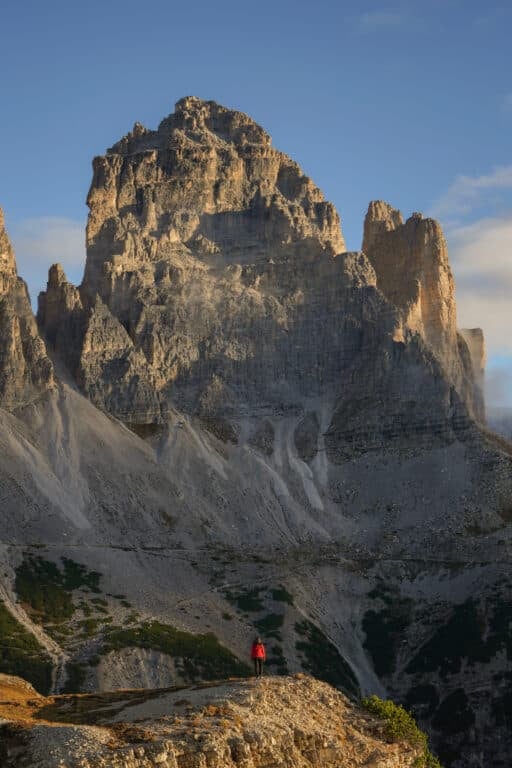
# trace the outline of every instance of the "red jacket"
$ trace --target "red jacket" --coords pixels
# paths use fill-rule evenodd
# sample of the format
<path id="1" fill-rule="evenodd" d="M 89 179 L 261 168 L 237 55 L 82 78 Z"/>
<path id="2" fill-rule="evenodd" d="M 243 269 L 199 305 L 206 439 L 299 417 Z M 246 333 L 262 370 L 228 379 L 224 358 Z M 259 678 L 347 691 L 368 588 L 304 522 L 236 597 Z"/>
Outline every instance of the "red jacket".
<path id="1" fill-rule="evenodd" d="M 265 660 L 266 656 L 265 649 L 263 643 L 254 642 L 252 646 L 251 653 L 251 659 L 260 659 Z"/>

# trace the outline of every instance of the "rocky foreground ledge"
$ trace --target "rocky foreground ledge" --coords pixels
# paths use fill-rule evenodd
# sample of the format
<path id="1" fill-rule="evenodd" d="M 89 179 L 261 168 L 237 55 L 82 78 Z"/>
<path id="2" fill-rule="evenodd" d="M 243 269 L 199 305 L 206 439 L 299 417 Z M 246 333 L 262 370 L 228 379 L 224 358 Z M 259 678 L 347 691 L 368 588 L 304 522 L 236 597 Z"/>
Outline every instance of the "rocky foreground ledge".
<path id="1" fill-rule="evenodd" d="M 43 697 L 22 679 L 0 675 L 0 764 L 5 768 L 147 768 L 220 768 L 236 766 L 260 768 L 274 766 L 353 768 L 357 766 L 380 768 L 404 768 L 420 765 L 421 749 L 406 743 L 389 743 L 384 736 L 384 724 L 355 705 L 330 686 L 301 674 L 291 677 L 223 681 L 193 686 L 148 690 L 117 691 L 113 693 Z"/>

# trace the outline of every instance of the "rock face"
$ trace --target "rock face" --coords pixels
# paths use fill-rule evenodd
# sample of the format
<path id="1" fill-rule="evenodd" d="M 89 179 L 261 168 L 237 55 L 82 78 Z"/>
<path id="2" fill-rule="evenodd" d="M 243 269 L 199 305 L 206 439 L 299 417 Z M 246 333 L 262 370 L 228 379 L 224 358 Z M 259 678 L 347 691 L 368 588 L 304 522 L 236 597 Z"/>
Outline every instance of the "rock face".
<path id="1" fill-rule="evenodd" d="M 105 336 L 97 348 L 104 361 L 103 371 L 95 370 L 91 380 L 89 362 L 99 335 L 76 362 L 74 352 L 84 344 L 83 331 L 77 343 L 55 332 L 47 308 L 58 305 L 63 328 L 76 309 L 61 302 L 61 289 L 51 274 L 46 294 L 40 297 L 39 321 L 48 337 L 68 363 L 85 392 L 95 403 L 127 421 L 158 421 L 171 393 L 174 401 L 194 409 L 212 408 L 212 389 L 229 388 L 232 398 L 281 400 L 291 386 L 314 392 L 337 380 L 340 371 L 352 358 L 362 320 L 363 291 L 374 283 L 373 272 L 363 256 L 349 253 L 336 260 L 332 257 L 346 250 L 335 209 L 292 160 L 271 147 L 270 137 L 246 115 L 189 97 L 176 104 L 176 113 L 163 121 L 156 132 L 137 127 L 104 156 L 94 160 L 94 176 L 88 198 L 87 264 L 80 292 L 84 318 L 101 297 L 101 313 L 113 315 L 105 332 L 118 340 L 110 344 Z M 132 389 L 145 391 L 146 408 L 136 406 L 128 415 L 122 399 L 129 401 Z M 310 343 L 299 345 L 299 338 L 307 333 Z M 123 327 L 127 331 L 123 344 L 119 338 Z"/>
<path id="2" fill-rule="evenodd" d="M 131 133 L 94 161 L 94 175 L 88 198 L 87 263 L 79 294 L 62 295 L 62 274 L 51 273 L 47 291 L 40 299 L 39 322 L 86 395 L 99 407 L 130 423 L 163 422 L 170 401 L 182 409 L 210 417 L 232 415 L 247 408 L 303 407 L 304 397 L 340 397 L 346 440 L 366 445 L 369 430 L 378 446 L 388 434 L 408 430 L 412 436 L 427 431 L 433 417 L 448 436 L 471 414 L 481 415 L 466 343 L 457 335 L 453 281 L 439 224 L 416 215 L 403 226 L 400 213 L 383 203 L 372 203 L 366 220 L 363 253 L 346 253 L 337 212 L 291 159 L 271 147 L 270 136 L 247 116 L 195 98 L 185 98 L 154 132 L 137 124 Z M 360 420 L 374 422 L 370 401 L 393 388 L 391 415 L 361 431 Z M 428 411 L 414 400 L 419 381 L 429 394 Z M 58 307 L 61 331 L 55 330 L 51 307 Z M 69 338 L 69 328 L 79 328 L 76 338 Z M 347 420 L 346 406 L 358 413 Z M 394 362 L 401 358 L 400 377 Z M 77 321 L 77 301 L 83 308 Z M 354 407 L 354 381 L 358 390 Z"/>
<path id="3" fill-rule="evenodd" d="M 482 390 L 482 374 L 480 370 L 474 376 L 473 368 L 468 359 L 467 338 L 460 336 L 457 329 L 454 281 L 449 264 L 446 244 L 440 225 L 434 219 L 424 219 L 421 213 L 415 213 L 404 223 L 401 212 L 382 201 L 373 201 L 369 206 L 364 225 L 363 248 L 376 272 L 378 287 L 398 310 L 400 320 L 394 337 L 401 342 L 412 332 L 419 334 L 440 361 L 448 377 L 455 385 L 465 402 L 470 404 L 473 416 L 484 421 Z M 476 386 L 476 393 L 471 391 L 472 386 Z"/>
<path id="4" fill-rule="evenodd" d="M 21 679 L 19 687 L 2 686 L 4 708 L 12 719 L 0 721 L 0 755 L 4 768 L 28 765 L 50 768 L 62 763 L 71 768 L 177 768 L 208 765 L 212 768 L 230 768 L 242 764 L 248 768 L 297 766 L 301 768 L 353 768 L 372 765 L 381 768 L 410 768 L 422 764 L 422 747 L 404 741 L 393 743 L 384 737 L 382 724 L 329 686 L 302 675 L 295 678 L 271 678 L 249 681 L 233 681 L 189 688 L 135 691 L 99 696 L 27 700 Z M 17 708 L 9 707 L 9 694 L 16 699 Z M 38 724 L 37 717 L 44 718 L 45 724 Z M 24 728 L 15 728 L 20 720 Z"/>
<path id="5" fill-rule="evenodd" d="M 0 405 L 5 408 L 13 408 L 26 402 L 46 389 L 53 381 L 53 366 L 46 353 L 45 344 L 40 335 L 31 308 L 26 283 L 18 277 L 14 253 L 5 228 L 3 212 L 0 208 Z"/>

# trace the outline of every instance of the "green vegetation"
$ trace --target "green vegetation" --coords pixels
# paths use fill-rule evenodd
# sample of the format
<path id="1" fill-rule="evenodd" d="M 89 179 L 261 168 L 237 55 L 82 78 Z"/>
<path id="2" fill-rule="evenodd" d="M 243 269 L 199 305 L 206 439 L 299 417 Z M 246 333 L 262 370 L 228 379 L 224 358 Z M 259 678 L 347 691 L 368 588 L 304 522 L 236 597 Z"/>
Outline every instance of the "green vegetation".
<path id="1" fill-rule="evenodd" d="M 63 642 L 74 634 L 74 630 L 72 626 L 67 622 L 61 622 L 55 624 L 47 625 L 45 628 L 47 634 L 51 637 L 58 642 Z"/>
<path id="2" fill-rule="evenodd" d="M 239 610 L 247 612 L 258 612 L 264 610 L 264 605 L 260 597 L 260 593 L 264 590 L 261 588 L 255 588 L 235 593 L 225 592 L 226 599 L 237 606 Z"/>
<path id="3" fill-rule="evenodd" d="M 33 684 L 38 691 L 44 694 L 49 692 L 51 684 L 52 663 L 34 636 L 29 632 L 13 617 L 4 604 L 0 602 L 0 672 L 21 676 Z"/>
<path id="4" fill-rule="evenodd" d="M 88 617 L 92 614 L 92 610 L 88 603 L 84 600 L 83 600 L 79 602 L 78 607 L 83 612 L 84 616 Z"/>
<path id="5" fill-rule="evenodd" d="M 443 732 L 443 735 L 451 735 L 465 731 L 473 725 L 475 721 L 475 715 L 469 704 L 467 696 L 463 689 L 459 688 L 454 691 L 443 700 L 436 712 L 432 722 L 433 727 Z"/>
<path id="6" fill-rule="evenodd" d="M 509 629 L 512 624 L 512 602 L 507 602 L 497 599 L 487 602 L 478 603 L 471 598 L 453 609 L 448 619 L 422 647 L 406 668 L 406 672 L 412 674 L 419 672 L 439 672 L 443 678 L 460 672 L 463 661 L 470 665 L 477 663 L 488 663 L 500 650 L 506 650 L 508 660 L 512 660 L 512 634 Z"/>
<path id="7" fill-rule="evenodd" d="M 271 590 L 271 596 L 273 601 L 286 603 L 293 607 L 294 603 L 293 597 L 284 587 L 280 586 L 279 588 Z"/>
<path id="8" fill-rule="evenodd" d="M 74 589 L 85 588 L 94 592 L 99 592 L 99 581 L 102 575 L 93 571 L 89 571 L 86 567 L 67 558 L 61 558 L 62 570 L 55 562 L 46 560 L 41 557 L 27 556 L 16 570 L 15 588 L 20 600 L 30 606 L 35 613 L 39 614 L 42 623 L 55 622 L 61 622 L 72 617 L 75 610 L 71 595 Z"/>
<path id="9" fill-rule="evenodd" d="M 76 662 L 69 662 L 66 667 L 67 677 L 63 692 L 64 693 L 79 693 L 86 677 L 87 664 Z"/>
<path id="10" fill-rule="evenodd" d="M 111 616 L 100 616 L 102 617 L 89 618 L 79 621 L 76 626 L 81 630 L 83 637 L 88 638 L 94 637 L 96 635 L 99 628 L 112 623 L 113 620 Z"/>
<path id="11" fill-rule="evenodd" d="M 390 742 L 407 741 L 411 746 L 420 748 L 422 753 L 415 763 L 416 768 L 441 768 L 439 761 L 431 752 L 429 748 L 427 735 L 419 729 L 413 717 L 402 707 L 389 700 L 383 700 L 374 695 L 362 700 L 362 705 L 368 712 L 385 721 L 385 736 Z"/>
<path id="12" fill-rule="evenodd" d="M 63 587 L 68 590 L 73 590 L 81 588 L 85 588 L 92 592 L 97 593 L 101 592 L 99 585 L 101 574 L 95 571 L 89 571 L 85 566 L 62 556 L 61 560 L 64 567 L 63 574 Z"/>
<path id="13" fill-rule="evenodd" d="M 108 607 L 108 602 L 105 600 L 101 598 L 92 598 L 90 602 L 95 606 Z"/>
<path id="14" fill-rule="evenodd" d="M 430 718 L 435 711 L 439 703 L 439 695 L 435 686 L 430 684 L 425 684 L 412 687 L 408 692 L 405 703 L 408 709 L 413 713 L 416 718 Z"/>
<path id="15" fill-rule="evenodd" d="M 288 669 L 285 657 L 284 656 L 282 648 L 278 645 L 274 645 L 270 650 L 270 654 L 267 658 L 267 665 L 274 667 L 278 675 L 288 675 Z"/>
<path id="16" fill-rule="evenodd" d="M 156 621 L 150 621 L 129 629 L 113 628 L 106 634 L 103 653 L 132 646 L 160 651 L 174 657 L 177 668 L 187 681 L 213 680 L 232 676 L 241 677 L 249 676 L 250 668 L 234 656 L 228 649 L 221 645 L 213 633 L 195 635 Z"/>
<path id="17" fill-rule="evenodd" d="M 281 636 L 279 630 L 283 623 L 284 619 L 283 615 L 271 613 L 255 621 L 254 623 L 259 632 L 269 638 L 274 638 L 281 641 Z"/>
<path id="18" fill-rule="evenodd" d="M 38 558 L 25 559 L 16 570 L 15 588 L 20 601 L 29 604 L 34 611 L 40 614 L 43 622 L 54 621 L 59 621 L 70 618 L 74 612 L 74 606 L 69 591 L 64 588 L 62 574 L 55 563 Z"/>
<path id="19" fill-rule="evenodd" d="M 499 692 L 495 699 L 494 697 L 491 704 L 493 714 L 496 720 L 496 725 L 507 728 L 512 734 L 512 718 L 509 716 L 512 711 L 512 673 L 498 676 L 501 683 L 504 679 L 508 680 L 508 686 L 504 693 Z"/>
<path id="20" fill-rule="evenodd" d="M 305 639 L 296 642 L 296 649 L 304 655 L 303 668 L 308 671 L 315 677 L 339 688 L 350 697 L 360 697 L 360 692 L 358 682 L 350 666 L 336 648 L 315 625 L 306 620 L 295 624 L 295 631 Z"/>
<path id="21" fill-rule="evenodd" d="M 267 586 L 248 588 L 235 593 L 225 591 L 225 597 L 239 610 L 246 614 L 253 613 L 262 613 L 269 600 L 293 606 L 293 598 L 282 585 L 276 588 L 271 588 Z M 255 630 L 268 638 L 273 638 L 280 641 L 282 639 L 279 631 L 283 624 L 284 614 L 271 612 L 254 620 Z M 227 614 L 223 614 L 224 619 Z"/>
<path id="22" fill-rule="evenodd" d="M 386 606 L 380 610 L 370 610 L 365 613 L 362 623 L 362 627 L 366 635 L 363 645 L 370 654 L 375 671 L 380 676 L 389 675 L 393 673 L 395 669 L 397 652 L 404 633 L 411 622 L 413 602 L 409 599 L 404 599 L 393 593 L 383 585 L 379 584 L 369 593 L 368 597 L 381 600 Z"/>

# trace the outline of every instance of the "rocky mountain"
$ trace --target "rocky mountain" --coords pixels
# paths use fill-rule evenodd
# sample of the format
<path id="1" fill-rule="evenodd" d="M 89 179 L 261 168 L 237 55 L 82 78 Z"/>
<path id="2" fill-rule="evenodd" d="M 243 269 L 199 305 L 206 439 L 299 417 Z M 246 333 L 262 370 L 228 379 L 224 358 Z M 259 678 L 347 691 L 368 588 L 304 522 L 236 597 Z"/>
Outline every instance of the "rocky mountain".
<path id="1" fill-rule="evenodd" d="M 253 633 L 264 634 L 269 648 L 269 670 L 276 673 L 307 671 L 353 696 L 376 691 L 408 704 L 431 734 L 446 766 L 505 765 L 510 744 L 510 633 L 512 446 L 484 427 L 482 332 L 457 329 L 454 285 L 442 231 L 436 222 L 414 213 L 407 221 L 386 202 L 371 202 L 365 221 L 362 252 L 346 253 L 337 212 L 295 162 L 272 147 L 268 134 L 246 115 L 189 96 L 153 131 L 139 126 L 94 162 L 84 279 L 79 288 L 70 284 L 58 264 L 50 269 L 47 290 L 39 297 L 38 332 L 28 308 L 34 342 L 59 374 L 53 384 L 52 367 L 30 399 L 20 395 L 2 401 L 0 486 L 3 530 L 0 624 L 8 641 L 0 669 L 15 674 L 28 667 L 42 692 L 166 686 L 241 673 Z"/>

